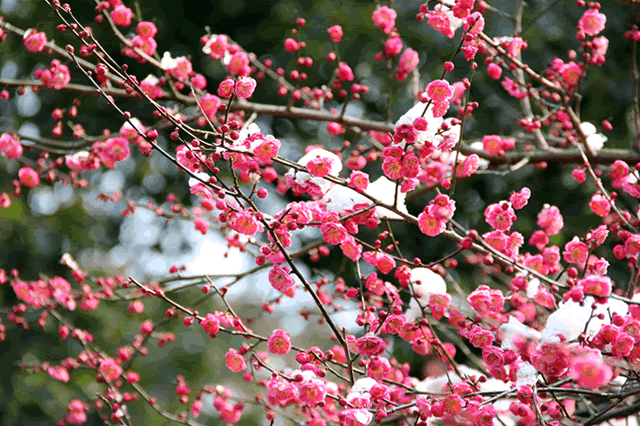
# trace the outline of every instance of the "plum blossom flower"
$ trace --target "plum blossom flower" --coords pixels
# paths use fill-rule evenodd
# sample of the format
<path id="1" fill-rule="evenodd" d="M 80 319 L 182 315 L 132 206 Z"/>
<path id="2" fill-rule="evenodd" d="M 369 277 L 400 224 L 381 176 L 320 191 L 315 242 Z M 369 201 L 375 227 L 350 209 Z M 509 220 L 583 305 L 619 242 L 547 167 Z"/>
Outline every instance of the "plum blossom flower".
<path id="1" fill-rule="evenodd" d="M 112 358 L 108 358 L 103 360 L 102 361 L 99 368 L 100 373 L 109 381 L 113 381 L 118 379 L 121 375 L 123 370 L 119 363 Z"/>
<path id="2" fill-rule="evenodd" d="M 216 336 L 220 328 L 220 323 L 218 319 L 212 313 L 208 313 L 205 318 L 200 324 L 202 327 L 212 338 Z"/>
<path id="3" fill-rule="evenodd" d="M 584 12 L 584 14 L 578 22 L 578 29 L 583 31 L 586 35 L 593 36 L 597 35 L 604 29 L 606 22 L 606 16 L 595 9 L 589 9 Z"/>
<path id="4" fill-rule="evenodd" d="M 282 330 L 275 330 L 273 334 L 268 338 L 267 343 L 270 352 L 276 354 L 282 355 L 286 354 L 291 350 L 291 346 L 290 335 Z"/>
<path id="5" fill-rule="evenodd" d="M 385 352 L 386 344 L 380 337 L 375 335 L 372 333 L 367 333 L 362 337 L 356 340 L 355 344 L 359 354 L 363 356 L 370 356 L 379 355 Z"/>
<path id="6" fill-rule="evenodd" d="M 578 237 L 574 237 L 572 240 L 565 245 L 565 250 L 563 253 L 563 257 L 566 262 L 578 265 L 582 265 L 586 262 L 589 250 L 586 244 L 580 241 Z"/>
<path id="7" fill-rule="evenodd" d="M 3 133 L 0 136 L 0 151 L 9 159 L 15 159 L 21 156 L 23 152 L 22 145 L 11 135 L 7 133 Z"/>
<path id="8" fill-rule="evenodd" d="M 124 6 L 124 5 L 120 4 L 111 11 L 110 15 L 116 25 L 125 27 L 130 25 L 133 14 L 131 9 Z"/>
<path id="9" fill-rule="evenodd" d="M 334 43 L 339 43 L 341 40 L 343 35 L 343 31 L 341 26 L 339 25 L 334 25 L 327 30 L 331 39 Z"/>
<path id="10" fill-rule="evenodd" d="M 24 32 L 23 41 L 25 46 L 27 50 L 33 53 L 39 52 L 43 50 L 47 42 L 46 34 L 43 32 L 39 32 L 35 29 L 29 29 Z"/>
<path id="11" fill-rule="evenodd" d="M 570 375 L 578 384 L 587 388 L 598 388 L 608 383 L 612 379 L 613 372 L 610 366 L 604 362 L 601 357 L 593 353 L 586 355 L 578 356 L 572 359 L 570 370 Z"/>
<path id="12" fill-rule="evenodd" d="M 515 213 L 510 203 L 503 202 L 489 205 L 484 212 L 486 222 L 489 224 L 495 229 L 502 231 L 506 231 L 510 229 L 516 219 Z"/>
<path id="13" fill-rule="evenodd" d="M 439 4 L 435 6 L 433 11 L 429 11 L 427 15 L 428 20 L 428 24 L 444 35 L 449 38 L 453 38 L 456 30 L 461 26 L 462 26 L 464 21 L 455 16 L 452 10 L 448 7 L 444 5 Z"/>
<path id="14" fill-rule="evenodd" d="M 430 99 L 436 103 L 440 103 L 442 102 L 449 101 L 453 95 L 454 91 L 452 86 L 445 80 L 435 80 L 427 85 L 426 90 L 427 95 Z"/>
<path id="15" fill-rule="evenodd" d="M 139 36 L 145 38 L 153 38 L 157 32 L 157 28 L 155 24 L 151 22 L 147 21 L 143 21 L 138 23 L 136 27 L 136 31 Z"/>
<path id="16" fill-rule="evenodd" d="M 250 77 L 240 77 L 236 85 L 236 93 L 239 98 L 247 99 L 251 97 L 254 92 L 257 85 L 256 81 Z"/>
<path id="17" fill-rule="evenodd" d="M 395 20 L 397 16 L 397 12 L 393 9 L 386 6 L 382 6 L 374 11 L 372 17 L 375 26 L 383 31 L 387 34 L 389 34 L 395 25 Z"/>
<path id="18" fill-rule="evenodd" d="M 226 35 L 221 34 L 219 35 L 213 35 L 208 38 L 206 43 L 203 48 L 203 53 L 210 56 L 213 59 L 219 60 L 223 59 L 228 49 L 228 39 Z"/>
<path id="19" fill-rule="evenodd" d="M 323 402 L 328 392 L 328 388 L 322 380 L 315 378 L 310 378 L 301 382 L 299 386 L 299 395 L 300 401 L 309 405 L 313 407 Z"/>
<path id="20" fill-rule="evenodd" d="M 297 164 L 309 167 L 309 173 L 297 171 L 292 168 L 285 175 L 288 184 L 296 191 L 301 193 L 306 192 L 312 195 L 325 195 L 333 185 L 330 181 L 321 178 L 328 175 L 337 176 L 342 169 L 342 162 L 338 156 L 330 152 L 320 148 L 314 148 L 299 160 Z"/>
<path id="21" fill-rule="evenodd" d="M 40 183 L 40 178 L 37 172 L 31 167 L 26 166 L 19 169 L 18 174 L 20 184 L 27 187 L 32 188 L 36 186 Z"/>
<path id="22" fill-rule="evenodd" d="M 290 276 L 289 272 L 288 267 L 282 267 L 279 265 L 274 265 L 269 273 L 268 278 L 270 283 L 273 288 L 284 293 L 285 292 L 295 285 L 295 280 Z"/>
<path id="23" fill-rule="evenodd" d="M 608 138 L 601 133 L 598 133 L 596 127 L 592 124 L 588 122 L 584 122 L 580 124 L 580 128 L 586 139 L 586 143 L 589 148 L 596 153 L 597 153 L 602 149 Z"/>
<path id="24" fill-rule="evenodd" d="M 238 350 L 232 348 L 225 354 L 225 363 L 228 368 L 233 372 L 238 373 L 236 372 L 244 371 L 247 367 L 246 361 L 242 355 Z"/>
<path id="25" fill-rule="evenodd" d="M 537 224 L 544 229 L 545 233 L 550 236 L 557 235 L 560 231 L 564 225 L 563 217 L 560 213 L 559 209 L 555 206 L 551 206 L 547 204 L 543 208 L 539 213 L 537 219 Z"/>

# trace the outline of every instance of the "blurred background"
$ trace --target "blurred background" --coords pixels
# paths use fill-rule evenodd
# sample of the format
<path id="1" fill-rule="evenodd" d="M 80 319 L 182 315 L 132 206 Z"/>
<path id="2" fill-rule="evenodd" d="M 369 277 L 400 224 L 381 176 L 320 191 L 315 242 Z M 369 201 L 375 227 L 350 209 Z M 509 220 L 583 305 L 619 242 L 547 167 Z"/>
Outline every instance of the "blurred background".
<path id="1" fill-rule="evenodd" d="M 85 270 L 97 276 L 125 275 L 143 281 L 166 276 L 171 265 L 187 265 L 186 274 L 234 274 L 254 267 L 253 257 L 228 248 L 225 239 L 213 229 L 203 237 L 190 222 L 175 220 L 170 223 L 144 208 L 123 219 L 124 202 L 103 202 L 96 195 L 122 191 L 126 200 L 166 206 L 166 195 L 171 192 L 187 207 L 198 203 L 189 193 L 186 175 L 157 153 L 146 159 L 134 148 L 131 158 L 111 170 L 102 169 L 83 173 L 91 186 L 80 190 L 54 183 L 27 190 L 7 209 L 0 210 L 0 268 L 19 270 L 24 281 L 60 275 L 72 282 L 68 269 L 60 264 L 61 255 L 69 252 Z M 195 70 L 206 75 L 212 93 L 226 74 L 223 67 L 203 55 L 199 41 L 208 26 L 214 34 L 223 33 L 263 60 L 272 59 L 275 67 L 290 69 L 295 60 L 283 48 L 283 40 L 290 35 L 297 15 L 307 21 L 300 38 L 308 44 L 303 54 L 315 59 L 307 82 L 313 87 L 329 80 L 334 66 L 324 58 L 333 49 L 325 29 L 338 23 L 344 30 L 340 53 L 371 92 L 350 104 L 346 114 L 384 121 L 387 101 L 386 65 L 373 59 L 385 40 L 370 19 L 376 6 L 373 1 L 312 0 L 183 2 L 158 0 L 137 5 L 142 17 L 158 25 L 158 52 L 190 56 Z M 7 339 L 0 343 L 0 424 L 49 425 L 66 413 L 64 408 L 73 398 L 92 399 L 98 390 L 92 370 L 74 370 L 70 384 L 63 384 L 44 374 L 20 372 L 19 363 L 58 362 L 81 351 L 76 341 L 61 341 L 55 332 L 55 321 L 50 320 L 45 333 L 36 326 L 24 332 L 8 324 Z M 579 186 L 570 173 L 573 167 L 550 164 L 543 172 L 529 165 L 509 175 L 485 174 L 460 183 L 456 193 L 458 222 L 486 233 L 483 212 L 487 205 L 508 198 L 510 193 L 528 185 L 533 195 L 526 209 L 520 212 L 514 229 L 527 237 L 535 227 L 536 215 L 546 202 L 558 206 L 566 221 L 563 232 L 552 238 L 551 244 L 562 244 L 600 223 L 586 205 L 595 189 L 590 183 Z M 176 320 L 161 329 L 176 332 L 176 341 L 158 349 L 151 342 L 149 355 L 138 359 L 132 368 L 142 376 L 141 384 L 169 411 L 180 411 L 174 379 L 180 373 L 193 385 L 222 384 L 253 399 L 253 391 L 223 366 L 225 351 L 243 343 L 223 335 L 212 341 L 196 326 L 187 329 Z M 608 18 L 604 35 L 611 41 L 605 65 L 591 69 L 582 87 L 581 119 L 597 125 L 607 118 L 613 125 L 606 148 L 628 148 L 631 134 L 628 118 L 632 107 L 631 44 L 623 36 L 634 20 L 633 6 L 621 1 L 610 1 L 601 8 Z M 149 299 L 142 314 L 128 314 L 126 302 L 104 302 L 92 313 L 64 312 L 72 323 L 95 334 L 96 344 L 114 355 L 116 349 L 131 342 L 143 320 L 160 321 L 168 305 Z M 533 25 L 524 36 L 529 46 L 523 53 L 524 62 L 540 72 L 555 56 L 567 61 L 567 50 L 580 48 L 574 30 L 582 12 L 573 2 L 559 2 Z M 464 139 L 479 140 L 484 134 L 517 135 L 520 105 L 506 95 L 498 82 L 487 77 L 479 55 L 480 68 L 473 81 L 470 98 L 481 106 L 467 122 Z M 42 90 L 17 96 L 13 87 L 10 100 L 0 100 L 0 129 L 14 129 L 25 135 L 49 137 L 55 121 L 50 116 L 54 108 L 68 108 L 78 96 L 73 93 Z M 399 15 L 395 23 L 406 46 L 419 52 L 422 87 L 441 74 L 442 64 L 450 58 L 459 42 L 442 36 L 425 22 L 415 22 L 419 1 L 398 1 L 393 4 Z M 299 313 L 312 308 L 311 298 L 301 292 L 292 299 L 284 299 L 267 321 L 254 321 L 255 332 L 267 335 L 275 328 L 286 328 L 298 346 L 319 345 L 324 351 L 333 346 L 326 329 L 312 314 L 307 322 Z M 345 139 L 328 135 L 325 123 L 299 122 L 283 118 L 259 117 L 256 121 L 262 131 L 282 140 L 281 155 L 297 161 L 308 145 L 319 144 L 335 150 Z M 23 29 L 37 28 L 62 47 L 74 39 L 55 30 L 59 22 L 43 0 L 1 0 L 0 15 L 8 22 Z M 11 35 L 0 46 L 0 77 L 6 79 L 32 79 L 35 68 L 47 66 L 50 56 L 26 53 L 19 38 Z M 261 318 L 261 305 L 277 297 L 262 272 L 233 284 L 228 297 L 241 315 Z M 406 257 L 420 257 L 425 264 L 456 248 L 445 238 L 427 238 L 413 228 L 394 223 L 394 230 Z M 91 136 L 106 128 L 117 132 L 123 120 L 99 96 L 82 96 L 77 120 Z M 314 264 L 302 259 L 297 262 L 310 279 L 331 278 L 344 262 L 340 250 L 334 250 L 331 255 Z M 414 105 L 408 81 L 391 83 L 392 122 Z M 414 376 L 424 377 L 425 359 L 414 354 L 404 342 L 394 340 L 389 348 L 400 362 L 410 362 Z M 451 272 L 465 290 L 490 281 L 460 259 L 460 266 Z M 511 22 L 487 11 L 485 33 L 496 37 L 513 35 Z M 252 101 L 283 105 L 273 81 L 260 82 Z M 0 157 L 0 190 L 9 192 L 19 164 Z M 122 48 L 106 25 L 90 25 L 106 49 L 116 54 Z M 76 18 L 89 25 L 95 16 L 93 2 L 69 0 Z M 274 186 L 266 186 L 270 191 L 269 202 L 261 205 L 268 213 L 276 213 L 295 197 L 277 195 Z M 145 124 L 152 124 L 151 109 L 136 101 L 118 101 Z M 355 305 L 343 302 L 344 309 L 335 319 L 354 333 Z M 145 404 L 133 405 L 134 424 L 148 423 L 155 415 Z M 309 230 L 295 234 L 293 251 L 318 240 L 319 233 Z M 524 25 L 552 2 L 531 0 L 525 10 Z M 2 314 L 17 302 L 8 283 L 0 289 Z M 429 193 L 407 204 L 410 212 L 417 215 L 433 195 Z M 617 282 L 627 280 L 626 266 L 612 264 L 609 275 Z M 450 81 L 458 81 L 468 75 L 468 64 L 460 59 Z M 265 420 L 261 410 L 247 410 L 239 424 Z M 223 309 L 214 296 L 199 306 L 200 313 Z M 177 294 L 177 301 L 188 304 L 203 293 L 193 290 Z M 136 75 L 143 78 L 153 69 L 127 60 Z M 513 1 L 490 1 L 491 6 L 513 14 Z M 209 400 L 199 421 L 218 424 L 209 414 L 216 414 Z M 349 264 L 342 274 L 349 285 L 355 284 L 355 272 Z M 158 143 L 173 152 L 174 144 L 162 133 Z M 69 63 L 73 83 L 87 83 Z M 374 180 L 381 172 L 377 163 L 366 168 Z M 98 415 L 92 410 L 88 424 L 103 424 Z M 282 357 L 275 365 L 295 365 L 292 358 Z M 72 132 L 66 127 L 61 139 L 70 140 Z M 521 251 L 536 250 L 526 244 Z M 38 152 L 25 154 L 37 158 Z"/>

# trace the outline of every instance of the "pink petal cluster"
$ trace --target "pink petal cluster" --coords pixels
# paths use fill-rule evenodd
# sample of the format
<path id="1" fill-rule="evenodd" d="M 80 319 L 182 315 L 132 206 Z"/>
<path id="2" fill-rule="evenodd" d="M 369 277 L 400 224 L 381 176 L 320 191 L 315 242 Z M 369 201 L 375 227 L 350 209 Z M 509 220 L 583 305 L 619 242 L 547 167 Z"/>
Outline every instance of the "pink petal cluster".
<path id="1" fill-rule="evenodd" d="M 372 17 L 373 22 L 376 28 L 380 29 L 387 34 L 391 32 L 395 25 L 395 20 L 397 16 L 397 12 L 393 9 L 386 6 L 382 6 L 374 11 Z"/>

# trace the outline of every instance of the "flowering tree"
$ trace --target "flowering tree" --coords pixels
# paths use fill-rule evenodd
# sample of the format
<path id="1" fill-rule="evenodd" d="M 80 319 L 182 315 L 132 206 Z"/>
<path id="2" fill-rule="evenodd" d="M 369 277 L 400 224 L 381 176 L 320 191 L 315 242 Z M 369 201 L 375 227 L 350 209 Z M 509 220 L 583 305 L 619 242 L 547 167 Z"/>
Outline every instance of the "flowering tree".
<path id="1" fill-rule="evenodd" d="M 631 136 L 623 149 L 603 149 L 607 138 L 581 116 L 598 117 L 600 106 L 587 105 L 583 90 L 589 75 L 606 64 L 610 40 L 603 35 L 607 22 L 607 6 L 580 0 L 570 7 L 580 12 L 574 27 L 575 47 L 537 70 L 524 61 L 528 30 L 558 2 L 525 18 L 525 2 L 518 0 L 508 13 L 474 0 L 441 1 L 415 6 L 415 22 L 401 27 L 394 3 L 372 6 L 369 25 L 377 30 L 381 48 L 370 67 L 383 78 L 367 77 L 343 52 L 351 36 L 338 24 L 324 28 L 332 47 L 326 58 L 306 47 L 306 17 L 292 15 L 292 27 L 282 44 L 290 60 L 281 67 L 246 50 L 227 35 L 205 30 L 191 45 L 225 76 L 216 81 L 199 72 L 190 57 L 159 53 L 158 25 L 119 0 L 97 2 L 92 26 L 68 4 L 43 0 L 59 33 L 19 28 L 6 19 L 0 22 L 0 40 L 15 43 L 48 64 L 36 68 L 26 80 L 0 78 L 1 98 L 10 102 L 37 90 L 77 96 L 71 104 L 51 110 L 52 125 L 44 136 L 4 127 L 0 141 L 7 171 L 15 171 L 13 189 L 1 188 L 0 206 L 9 213 L 27 192 L 54 185 L 89 190 L 91 171 L 145 166 L 145 157 L 165 159 L 184 178 L 176 182 L 190 195 L 165 194 L 161 205 L 97 188 L 99 200 L 116 205 L 126 219 L 148 210 L 162 223 L 184 223 L 204 235 L 222 236 L 226 253 L 209 257 L 205 273 L 191 273 L 187 264 L 153 268 L 153 275 L 122 266 L 122 273 L 108 274 L 78 263 L 70 252 L 60 258 L 66 272 L 49 277 L 36 270 L 1 269 L 0 278 L 8 302 L 1 312 L 0 341 L 9 333 L 35 328 L 69 342 L 62 356 L 20 361 L 25 377 L 44 376 L 67 385 L 75 395 L 56 408 L 58 424 L 84 424 L 95 416 L 108 424 L 134 425 L 165 421 L 197 425 L 213 414 L 230 425 L 258 414 L 269 423 L 360 426 L 375 423 L 475 425 L 509 424 L 536 425 L 637 423 L 640 352 L 640 298 L 635 291 L 639 275 L 640 117 L 636 48 L 640 33 L 632 20 L 611 42 L 632 55 Z M 565 221 L 566 213 L 555 204 L 560 194 L 546 194 L 533 184 L 510 189 L 508 197 L 483 199 L 483 221 L 474 221 L 465 206 L 474 181 L 492 185 L 527 168 L 542 172 L 554 164 L 570 164 L 574 192 L 563 195 L 579 203 L 588 192 L 585 210 L 597 220 L 592 227 Z M 182 365 L 183 373 L 170 378 L 172 393 L 153 390 L 168 378 L 140 374 L 145 358 L 160 354 L 155 364 L 170 363 L 189 326 L 222 350 L 209 375 Z M 509 133 L 488 132 L 474 136 L 474 120 L 483 105 L 473 90 L 485 76 L 514 115 Z M 322 123 L 323 134 L 301 154 L 259 124 L 268 116 Z M 425 27 L 455 49 L 452 56 L 426 62 L 402 38 L 413 26 Z M 112 345 L 108 316 L 126 310 L 134 315 L 134 330 L 125 344 Z M 83 103 L 98 98 L 118 120 L 118 128 L 96 128 L 97 117 L 82 116 Z M 258 306 L 247 306 L 233 293 L 253 279 L 269 288 L 271 297 Z M 379 120 L 351 113 L 373 91 L 386 94 Z M 277 313 L 289 309 L 316 326 L 317 340 L 305 338 L 290 317 L 279 322 Z M 225 272 L 224 262 L 238 252 L 253 264 L 235 273 Z M 510 21 L 512 36 L 496 37 L 489 31 L 496 18 Z M 414 364 L 429 360 L 426 377 L 401 360 L 410 350 Z M 424 255 L 432 240 L 450 241 L 444 253 Z M 105 328 L 88 331 L 86 315 L 99 314 Z M 395 103 L 413 103 L 394 120 Z M 321 61 L 330 72 L 324 77 L 312 76 Z M 613 130 L 607 117 L 599 117 L 602 131 Z M 111 33 L 120 45 L 102 41 Z M 546 204 L 531 212 L 535 199 Z M 632 10 L 633 3 L 610 7 Z"/>

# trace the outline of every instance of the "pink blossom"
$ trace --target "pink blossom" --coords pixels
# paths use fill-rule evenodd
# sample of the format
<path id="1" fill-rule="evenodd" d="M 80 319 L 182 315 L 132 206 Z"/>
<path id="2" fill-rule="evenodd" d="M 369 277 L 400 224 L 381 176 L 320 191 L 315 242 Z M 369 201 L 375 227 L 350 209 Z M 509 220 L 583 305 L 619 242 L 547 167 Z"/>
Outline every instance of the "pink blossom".
<path id="1" fill-rule="evenodd" d="M 502 69 L 499 65 L 494 63 L 490 63 L 487 67 L 487 73 L 492 79 L 499 80 L 501 77 L 502 73 Z"/>
<path id="2" fill-rule="evenodd" d="M 429 98 L 436 103 L 440 103 L 442 102 L 449 101 L 453 95 L 454 91 L 452 86 L 445 80 L 435 80 L 427 85 L 426 89 L 426 93 Z"/>
<path id="3" fill-rule="evenodd" d="M 219 60 L 223 58 L 228 49 L 228 39 L 225 35 L 221 34 L 219 35 L 210 37 L 203 48 L 203 52 L 208 55 L 213 59 Z"/>
<path id="4" fill-rule="evenodd" d="M 408 73 L 414 70 L 418 65 L 420 60 L 418 54 L 414 49 L 409 48 L 404 51 L 399 60 L 398 67 L 400 69 L 405 73 Z"/>
<path id="5" fill-rule="evenodd" d="M 361 245 L 355 241 L 355 240 L 352 236 L 348 236 L 343 242 L 340 247 L 343 252 L 343 254 L 353 261 L 359 260 L 362 254 L 363 249 Z"/>
<path id="6" fill-rule="evenodd" d="M 329 134 L 333 136 L 338 136 L 345 133 L 346 132 L 346 128 L 342 125 L 340 123 L 334 122 L 329 122 L 326 127 Z"/>
<path id="7" fill-rule="evenodd" d="M 291 346 L 290 335 L 282 330 L 275 330 L 273 334 L 268 338 L 267 344 L 270 352 L 274 354 L 282 355 L 287 354 L 291 350 Z"/>
<path id="8" fill-rule="evenodd" d="M 383 274 L 389 273 L 396 265 L 395 261 L 392 257 L 385 253 L 378 251 L 370 251 L 363 254 L 363 259 L 368 263 L 372 265 L 377 267 Z"/>
<path id="9" fill-rule="evenodd" d="M 528 243 L 531 245 L 535 246 L 539 251 L 549 243 L 549 238 L 546 233 L 543 232 L 545 231 L 538 230 L 533 232 L 530 239 Z"/>
<path id="10" fill-rule="evenodd" d="M 269 274 L 269 281 L 272 287 L 278 291 L 285 292 L 295 284 L 295 280 L 290 276 L 288 268 L 284 268 L 278 265 L 274 265 Z"/>
<path id="11" fill-rule="evenodd" d="M 114 381 L 118 379 L 121 375 L 123 370 L 118 362 L 112 358 L 102 360 L 100 365 L 99 370 L 106 380 L 110 381 Z"/>
<path id="12" fill-rule="evenodd" d="M 211 94 L 207 94 L 200 98 L 200 105 L 205 115 L 211 119 L 215 116 L 221 104 L 221 100 L 216 96 Z"/>
<path id="13" fill-rule="evenodd" d="M 537 224 L 545 230 L 546 234 L 550 236 L 557 235 L 560 231 L 564 225 L 563 218 L 556 206 L 545 205 L 538 215 Z"/>
<path id="14" fill-rule="evenodd" d="M 247 367 L 246 362 L 243 356 L 236 349 L 232 348 L 225 354 L 225 363 L 228 368 L 233 372 L 238 373 L 236 372 L 244 371 Z"/>
<path id="15" fill-rule="evenodd" d="M 390 58 L 398 55 L 402 50 L 403 43 L 399 36 L 391 37 L 385 41 L 383 49 L 386 56 Z"/>
<path id="16" fill-rule="evenodd" d="M 363 356 L 370 356 L 379 355 L 385 352 L 386 344 L 379 336 L 377 336 L 372 333 L 366 333 L 362 338 L 357 339 L 355 343 L 359 354 Z"/>
<path id="17" fill-rule="evenodd" d="M 494 426 L 494 419 L 496 418 L 497 414 L 496 410 L 492 404 L 487 404 L 482 407 L 476 411 L 473 415 L 474 425 L 479 426 Z"/>
<path id="18" fill-rule="evenodd" d="M 70 376 L 68 371 L 65 367 L 61 366 L 51 366 L 47 371 L 50 376 L 55 379 L 61 381 L 65 383 L 68 383 L 70 379 Z"/>
<path id="19" fill-rule="evenodd" d="M 436 218 L 433 214 L 429 212 L 423 211 L 418 217 L 418 223 L 420 231 L 429 236 L 436 236 L 443 233 L 446 229 L 446 220 Z"/>
<path id="20" fill-rule="evenodd" d="M 133 45 L 145 54 L 151 56 L 156 52 L 157 48 L 157 42 L 152 38 L 147 38 L 140 36 L 135 36 L 131 41 Z M 137 53 L 131 49 L 125 49 L 124 54 L 130 57 L 139 58 Z"/>
<path id="21" fill-rule="evenodd" d="M 502 148 L 502 139 L 497 135 L 487 135 L 483 136 L 482 143 L 484 151 L 492 155 L 504 155 L 504 152 Z"/>
<path id="22" fill-rule="evenodd" d="M 606 16 L 595 9 L 587 9 L 584 13 L 578 23 L 578 29 L 583 31 L 587 35 L 594 36 L 601 32 L 604 28 L 606 23 Z"/>
<path id="23" fill-rule="evenodd" d="M 140 37 L 147 38 L 153 38 L 157 32 L 157 28 L 155 24 L 148 21 L 138 22 L 136 29 L 137 33 Z"/>
<path id="24" fill-rule="evenodd" d="M 341 40 L 343 35 L 343 31 L 341 26 L 339 25 L 334 25 L 327 30 L 331 39 L 334 43 L 339 43 Z"/>
<path id="25" fill-rule="evenodd" d="M 258 137 L 250 137 L 249 139 L 255 147 L 252 150 L 257 159 L 259 160 L 260 164 L 264 164 L 276 157 L 278 153 L 281 146 L 281 142 L 271 135 L 266 135 L 268 136 L 262 138 Z M 257 134 L 261 136 L 263 135 Z"/>
<path id="26" fill-rule="evenodd" d="M 286 40 L 285 38 L 284 45 L 285 49 L 289 52 L 293 52 L 297 51 L 300 47 L 297 41 L 291 38 L 287 38 Z"/>
<path id="27" fill-rule="evenodd" d="M 464 175 L 464 177 L 468 177 L 474 174 L 478 170 L 480 158 L 477 154 L 470 154 L 465 160 L 463 164 L 462 170 Z"/>
<path id="28" fill-rule="evenodd" d="M 54 89 L 59 90 L 65 87 L 69 83 L 71 78 L 69 70 L 66 65 L 61 64 L 59 60 L 52 60 L 50 69 L 41 72 L 40 79 L 43 83 L 45 87 Z"/>
<path id="29" fill-rule="evenodd" d="M 526 206 L 531 194 L 531 190 L 526 187 L 520 190 L 520 191 L 516 193 L 512 193 L 510 197 L 510 202 L 515 210 L 519 210 Z"/>
<path id="30" fill-rule="evenodd" d="M 374 11 L 372 17 L 373 22 L 376 27 L 382 30 L 388 35 L 392 30 L 395 25 L 395 20 L 397 16 L 397 12 L 393 9 L 386 6 L 382 6 Z"/>
<path id="31" fill-rule="evenodd" d="M 449 38 L 453 38 L 456 29 L 462 25 L 462 21 L 453 15 L 452 11 L 448 7 L 440 5 L 436 5 L 433 10 L 428 12 L 427 16 L 429 25 Z"/>
<path id="32" fill-rule="evenodd" d="M 563 79 L 567 84 L 572 85 L 577 84 L 580 79 L 582 73 L 582 69 L 575 63 L 572 61 L 566 64 L 561 67 L 559 71 Z"/>
<path id="33" fill-rule="evenodd" d="M 254 216 L 251 212 L 247 211 L 240 211 L 242 212 L 235 213 L 229 223 L 230 227 L 237 232 L 248 236 L 252 236 L 259 232 L 262 232 L 264 229 L 262 225 L 256 220 Z"/>
<path id="34" fill-rule="evenodd" d="M 205 219 L 198 217 L 193 220 L 193 225 L 195 226 L 196 230 L 201 231 L 202 235 L 206 235 L 206 234 L 209 229 L 209 222 Z"/>
<path id="35" fill-rule="evenodd" d="M 363 408 L 356 409 L 347 409 L 340 412 L 340 417 L 344 417 L 344 426 L 366 426 L 370 423 L 373 418 L 373 414 L 367 410 Z"/>
<path id="36" fill-rule="evenodd" d="M 0 151 L 9 159 L 15 159 L 21 156 L 23 152 L 22 145 L 11 135 L 7 133 L 3 133 L 0 136 Z"/>
<path id="37" fill-rule="evenodd" d="M 76 399 L 71 401 L 67 407 L 67 413 L 64 419 L 68 424 L 73 425 L 80 425 L 86 422 L 87 420 L 86 408 L 81 400 Z"/>
<path id="38" fill-rule="evenodd" d="M 251 71 L 249 64 L 250 62 L 248 56 L 245 52 L 239 51 L 232 55 L 227 65 L 227 69 L 230 74 L 238 76 L 248 76 Z"/>
<path id="39" fill-rule="evenodd" d="M 611 175 L 613 179 L 621 179 L 627 177 L 629 174 L 629 167 L 627 163 L 623 161 L 619 160 L 616 160 L 613 164 L 611 170 Z"/>
<path id="40" fill-rule="evenodd" d="M 472 345 L 479 348 L 483 348 L 491 345 L 494 339 L 493 333 L 481 327 L 474 325 L 468 333 L 467 337 Z"/>
<path id="41" fill-rule="evenodd" d="M 441 320 L 451 303 L 451 296 L 448 294 L 438 294 L 436 293 L 429 296 L 428 307 L 430 308 L 432 317 L 437 320 Z"/>
<path id="42" fill-rule="evenodd" d="M 366 190 L 369 184 L 369 175 L 365 173 L 358 171 L 353 171 L 350 176 L 349 183 L 349 187 L 353 188 L 358 192 L 362 192 Z M 1 150 L 1 144 L 0 147 Z"/>
<path id="43" fill-rule="evenodd" d="M 98 155 L 106 167 L 111 168 L 115 168 L 115 162 L 125 161 L 130 155 L 129 141 L 122 137 L 116 137 L 114 138 L 109 138 L 102 146 L 102 148 Z"/>
<path id="44" fill-rule="evenodd" d="M 226 99 L 230 99 L 231 97 L 235 92 L 235 81 L 231 79 L 227 79 L 223 81 L 222 81 L 219 86 L 217 92 L 220 97 Z"/>
<path id="45" fill-rule="evenodd" d="M 588 274 L 585 278 L 578 280 L 578 285 L 582 286 L 583 290 L 585 294 L 592 295 L 596 297 L 603 298 L 608 297 L 611 293 L 613 286 L 613 282 L 609 277 L 596 275 L 594 274 Z"/>
<path id="46" fill-rule="evenodd" d="M 322 380 L 316 379 L 312 379 L 308 380 L 305 380 L 300 384 L 299 389 L 299 395 L 300 401 L 310 406 L 314 407 L 323 402 L 328 392 L 328 388 L 327 387 Z"/>
<path id="47" fill-rule="evenodd" d="M 111 11 L 110 15 L 116 25 L 125 27 L 130 25 L 133 14 L 131 9 L 126 7 L 122 4 L 117 6 Z"/>
<path id="48" fill-rule="evenodd" d="M 240 77 L 236 85 L 236 93 L 239 98 L 247 99 L 251 97 L 254 92 L 257 85 L 256 81 L 250 77 Z"/>
<path id="49" fill-rule="evenodd" d="M 640 235 L 631 235 L 625 240 L 624 247 L 624 251 L 626 256 L 637 256 L 640 252 Z"/>
<path id="50" fill-rule="evenodd" d="M 502 231 L 506 231 L 510 229 L 516 219 L 515 212 L 509 203 L 503 202 L 489 205 L 484 212 L 486 222 L 496 229 Z"/>
<path id="51" fill-rule="evenodd" d="M 267 399 L 272 404 L 278 404 L 282 406 L 286 405 L 298 398 L 298 387 L 294 383 L 286 381 L 278 377 L 270 379 L 267 383 Z"/>
<path id="52" fill-rule="evenodd" d="M 24 33 L 23 40 L 24 44 L 27 50 L 33 53 L 39 52 L 43 50 L 47 42 L 46 34 L 43 32 L 39 32 L 34 29 L 29 29 Z"/>
<path id="53" fill-rule="evenodd" d="M 589 203 L 589 206 L 593 212 L 597 215 L 601 217 L 605 217 L 610 213 L 611 206 L 608 200 L 602 194 L 598 192 L 593 195 Z"/>
<path id="54" fill-rule="evenodd" d="M 213 338 L 216 336 L 220 328 L 220 323 L 218 319 L 212 313 L 208 313 L 205 318 L 200 324 L 205 331 Z"/>
<path id="55" fill-rule="evenodd" d="M 328 244 L 336 245 L 340 244 L 345 241 L 348 235 L 347 231 L 343 225 L 338 222 L 326 222 L 321 225 L 321 232 L 324 239 Z"/>
<path id="56" fill-rule="evenodd" d="M 578 237 L 574 237 L 572 241 L 568 242 L 565 246 L 565 250 L 563 253 L 563 257 L 566 262 L 578 265 L 582 265 L 586 262 L 589 250 L 586 244 L 580 241 Z"/>
<path id="57" fill-rule="evenodd" d="M 20 184 L 27 187 L 32 188 L 36 186 L 40 183 L 40 178 L 37 172 L 30 167 L 26 166 L 19 169 L 18 174 Z"/>
<path id="58" fill-rule="evenodd" d="M 345 63 L 341 62 L 335 72 L 339 80 L 344 81 L 353 81 L 355 77 L 354 76 L 353 72 L 349 66 Z"/>
<path id="59" fill-rule="evenodd" d="M 163 93 L 162 89 L 156 86 L 159 82 L 159 79 L 153 75 L 149 75 L 140 83 L 140 87 L 143 92 L 152 99 L 156 99 L 162 97 Z"/>
<path id="60" fill-rule="evenodd" d="M 597 388 L 605 385 L 612 379 L 613 372 L 610 366 L 605 363 L 602 359 L 596 355 L 584 355 L 582 356 L 577 356 L 572 360 L 570 368 L 570 375 L 579 385 L 589 388 Z"/>

